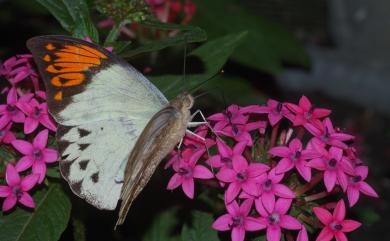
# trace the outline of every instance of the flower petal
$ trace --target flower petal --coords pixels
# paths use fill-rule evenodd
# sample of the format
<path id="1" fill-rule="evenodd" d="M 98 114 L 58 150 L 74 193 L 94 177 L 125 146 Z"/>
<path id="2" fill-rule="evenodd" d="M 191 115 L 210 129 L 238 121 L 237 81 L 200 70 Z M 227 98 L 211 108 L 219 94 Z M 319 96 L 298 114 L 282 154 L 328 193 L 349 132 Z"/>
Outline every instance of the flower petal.
<path id="1" fill-rule="evenodd" d="M 249 177 L 254 178 L 252 177 L 256 177 L 264 173 L 269 170 L 269 167 L 267 165 L 259 163 L 252 163 L 248 166 L 247 171 L 247 173 Z"/>
<path id="2" fill-rule="evenodd" d="M 327 225 L 328 225 L 333 221 L 333 217 L 331 213 L 327 210 L 323 208 L 317 207 L 315 207 L 312 209 L 315 214 L 322 224 Z"/>
<path id="3" fill-rule="evenodd" d="M 20 177 L 14 166 L 12 164 L 8 163 L 6 169 L 6 180 L 7 184 L 11 187 L 16 185 L 20 183 Z"/>
<path id="4" fill-rule="evenodd" d="M 269 214 L 264 207 L 264 204 L 263 206 L 261 198 L 257 198 L 259 199 L 255 199 L 255 207 L 258 213 L 263 217 L 267 217 Z"/>
<path id="5" fill-rule="evenodd" d="M 244 224 L 245 230 L 252 231 L 262 230 L 262 229 L 266 228 L 266 224 L 265 226 L 259 219 L 251 217 L 247 217 Z"/>
<path id="6" fill-rule="evenodd" d="M 276 201 L 276 202 L 274 210 L 281 214 L 286 214 L 290 208 L 291 207 L 292 199 L 280 198 Z"/>
<path id="7" fill-rule="evenodd" d="M 340 222 L 343 220 L 344 220 L 346 212 L 345 205 L 344 201 L 341 199 L 337 204 L 333 213 L 333 215 L 334 219 Z"/>
<path id="8" fill-rule="evenodd" d="M 193 176 L 194 178 L 203 179 L 210 179 L 214 177 L 213 173 L 207 168 L 201 165 L 196 165 L 193 170 Z"/>
<path id="9" fill-rule="evenodd" d="M 253 179 L 250 179 L 243 183 L 242 184 L 241 186 L 244 191 L 245 192 L 253 196 L 258 196 L 260 194 L 259 191 L 258 187 Z"/>
<path id="10" fill-rule="evenodd" d="M 307 164 L 303 161 L 296 163 L 296 168 L 298 172 L 302 177 L 305 181 L 310 182 L 311 178 L 311 168 L 305 165 Z"/>
<path id="11" fill-rule="evenodd" d="M 326 165 L 323 159 L 321 158 L 317 158 L 310 160 L 307 164 L 307 166 L 314 168 L 318 170 L 324 171 L 326 169 Z"/>
<path id="12" fill-rule="evenodd" d="M 175 189 L 182 184 L 182 177 L 178 174 L 177 173 L 173 175 L 168 183 L 167 188 L 168 190 L 172 190 Z"/>
<path id="13" fill-rule="evenodd" d="M 242 170 L 246 170 L 248 167 L 248 163 L 246 159 L 244 157 L 236 155 L 235 157 L 234 155 L 232 162 L 233 160 L 233 169 L 237 172 L 241 172 Z"/>
<path id="14" fill-rule="evenodd" d="M 31 157 L 32 156 L 25 156 L 23 157 L 17 162 L 15 167 L 18 172 L 21 172 L 26 170 L 31 167 L 34 161 Z"/>
<path id="15" fill-rule="evenodd" d="M 42 152 L 44 160 L 47 163 L 52 163 L 57 161 L 58 159 L 58 152 L 56 150 L 50 149 L 44 149 Z"/>
<path id="16" fill-rule="evenodd" d="M 347 192 L 348 199 L 349 203 L 349 206 L 352 207 L 356 204 L 359 198 L 360 194 L 359 190 L 357 188 L 353 187 L 348 187 Z"/>
<path id="17" fill-rule="evenodd" d="M 38 181 L 39 177 L 38 175 L 27 175 L 29 176 L 25 176 L 21 181 L 20 186 L 23 191 L 28 191 L 35 186 L 35 185 Z"/>
<path id="18" fill-rule="evenodd" d="M 273 210 L 275 205 L 275 195 L 271 192 L 265 192 L 261 194 L 262 203 L 264 207 L 268 212 L 268 213 L 272 213 Z"/>
<path id="19" fill-rule="evenodd" d="M 292 191 L 286 186 L 282 184 L 274 184 L 274 189 L 275 195 L 276 195 L 283 198 L 295 198 L 295 193 Z"/>
<path id="20" fill-rule="evenodd" d="M 11 143 L 13 147 L 21 153 L 25 155 L 30 155 L 32 153 L 33 149 L 33 148 L 32 144 L 26 141 L 22 140 L 16 140 Z"/>
<path id="21" fill-rule="evenodd" d="M 219 138 L 215 138 L 217 139 L 216 141 L 219 153 L 222 155 L 220 156 L 227 157 L 231 157 L 233 153 L 230 147 Z"/>
<path id="22" fill-rule="evenodd" d="M 362 224 L 359 222 L 352 220 L 345 220 L 341 223 L 342 225 L 342 230 L 340 231 L 345 232 L 351 232 L 355 230 L 361 226 Z"/>
<path id="23" fill-rule="evenodd" d="M 245 237 L 245 229 L 242 227 L 236 227 L 232 229 L 232 231 L 231 235 L 232 241 L 244 241 Z"/>
<path id="24" fill-rule="evenodd" d="M 3 212 L 5 212 L 13 208 L 15 205 L 17 201 L 17 198 L 13 195 L 11 195 L 7 197 L 4 201 L 2 207 Z"/>
<path id="25" fill-rule="evenodd" d="M 9 186 L 0 186 L 0 197 L 6 197 L 10 195 L 11 195 L 11 191 L 12 191 Z"/>
<path id="26" fill-rule="evenodd" d="M 225 202 L 228 203 L 229 203 L 235 199 L 239 193 L 241 189 L 241 185 L 240 185 L 237 183 L 234 182 L 230 184 L 225 192 Z"/>
<path id="27" fill-rule="evenodd" d="M 309 241 L 308 239 L 308 235 L 306 229 L 304 225 L 302 225 L 302 228 L 298 234 L 297 241 Z"/>
<path id="28" fill-rule="evenodd" d="M 333 236 L 334 236 L 331 230 L 327 227 L 323 228 L 316 240 L 317 241 L 328 241 L 332 240 Z"/>
<path id="29" fill-rule="evenodd" d="M 55 123 L 48 114 L 43 114 L 40 116 L 40 120 L 39 120 L 41 124 L 50 130 L 55 131 L 57 130 L 56 124 Z"/>
<path id="30" fill-rule="evenodd" d="M 38 133 L 36 137 L 34 138 L 33 142 L 33 146 L 36 148 L 41 149 L 41 150 L 45 148 L 47 144 L 48 134 L 48 130 L 46 129 Z"/>
<path id="31" fill-rule="evenodd" d="M 25 134 L 29 134 L 31 133 L 38 127 L 39 121 L 30 117 L 28 117 L 25 119 L 24 128 L 24 132 Z"/>
<path id="32" fill-rule="evenodd" d="M 290 154 L 290 149 L 288 147 L 284 146 L 277 146 L 279 147 L 274 147 L 269 150 L 268 153 L 274 156 L 285 157 L 289 157 L 291 153 Z"/>
<path id="33" fill-rule="evenodd" d="M 33 198 L 26 192 L 24 192 L 19 200 L 19 202 L 23 204 L 25 206 L 31 208 L 35 208 L 35 204 Z"/>
<path id="34" fill-rule="evenodd" d="M 212 228 L 219 231 L 225 231 L 230 230 L 230 227 L 232 223 L 232 218 L 230 214 L 225 214 L 216 219 L 212 225 Z"/>
<path id="35" fill-rule="evenodd" d="M 246 199 L 241 205 L 239 208 L 240 215 L 241 214 L 245 216 L 248 216 L 249 212 L 250 212 L 253 204 L 253 200 L 251 199 Z"/>
<path id="36" fill-rule="evenodd" d="M 231 183 L 229 182 L 234 182 L 236 178 L 236 173 L 233 169 L 227 168 L 221 168 L 219 172 L 216 175 L 217 179 L 221 181 Z"/>
<path id="37" fill-rule="evenodd" d="M 275 168 L 277 174 L 281 174 L 286 172 L 290 170 L 294 167 L 294 163 L 288 158 L 284 158 L 280 160 Z"/>
<path id="38" fill-rule="evenodd" d="M 42 183 L 45 177 L 46 171 L 46 164 L 42 161 L 35 161 L 32 167 L 32 172 L 33 174 L 37 174 L 39 177 L 38 182 L 39 184 Z"/>
<path id="39" fill-rule="evenodd" d="M 193 199 L 194 195 L 194 182 L 193 178 L 185 178 L 184 180 L 183 178 L 182 185 L 182 189 L 185 194 L 191 199 Z"/>
<path id="40" fill-rule="evenodd" d="M 360 191 L 366 195 L 369 196 L 378 198 L 379 197 L 375 190 L 368 184 L 365 182 L 363 181 L 359 183 Z"/>
<path id="41" fill-rule="evenodd" d="M 279 223 L 282 228 L 290 230 L 300 230 L 302 226 L 300 222 L 296 219 L 288 215 L 283 215 L 280 220 L 280 223 Z"/>
<path id="42" fill-rule="evenodd" d="M 266 234 L 267 238 L 267 241 L 280 241 L 281 235 L 281 230 L 279 226 L 274 225 L 272 226 L 268 226 Z"/>
<path id="43" fill-rule="evenodd" d="M 328 193 L 332 191 L 334 187 L 336 182 L 337 176 L 335 171 L 325 171 L 324 174 L 324 182 Z"/>
<path id="44" fill-rule="evenodd" d="M 348 240 L 346 236 L 343 232 L 341 232 L 339 231 L 335 233 L 335 235 L 336 241 L 348 241 Z"/>

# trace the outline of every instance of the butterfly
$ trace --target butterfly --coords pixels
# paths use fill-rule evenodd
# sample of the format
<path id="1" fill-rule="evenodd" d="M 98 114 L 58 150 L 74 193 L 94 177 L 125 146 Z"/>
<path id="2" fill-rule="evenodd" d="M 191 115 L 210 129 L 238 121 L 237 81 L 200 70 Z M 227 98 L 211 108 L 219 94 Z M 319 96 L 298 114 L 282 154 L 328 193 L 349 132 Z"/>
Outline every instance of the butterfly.
<path id="1" fill-rule="evenodd" d="M 189 94 L 184 93 L 170 101 L 145 77 L 125 61 L 98 45 L 66 36 L 39 36 L 27 40 L 27 46 L 31 52 L 46 86 L 48 109 L 58 124 L 56 138 L 61 158 L 59 162 L 60 172 L 74 193 L 99 209 L 114 210 L 119 200 L 122 200 L 117 226 L 123 223 L 132 203 L 147 183 L 163 158 L 171 152 L 184 136 L 192 118 L 190 111 L 195 99 Z"/>

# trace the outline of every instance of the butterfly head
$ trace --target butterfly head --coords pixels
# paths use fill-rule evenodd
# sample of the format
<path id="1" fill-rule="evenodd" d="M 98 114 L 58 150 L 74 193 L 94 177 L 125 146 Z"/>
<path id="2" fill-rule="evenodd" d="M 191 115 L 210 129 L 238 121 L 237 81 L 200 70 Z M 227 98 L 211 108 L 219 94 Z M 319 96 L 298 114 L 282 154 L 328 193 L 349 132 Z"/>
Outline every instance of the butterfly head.
<path id="1" fill-rule="evenodd" d="M 194 99 L 191 94 L 185 92 L 179 95 L 174 99 L 170 101 L 170 104 L 178 109 L 183 110 L 187 110 L 191 109 L 194 103 Z"/>

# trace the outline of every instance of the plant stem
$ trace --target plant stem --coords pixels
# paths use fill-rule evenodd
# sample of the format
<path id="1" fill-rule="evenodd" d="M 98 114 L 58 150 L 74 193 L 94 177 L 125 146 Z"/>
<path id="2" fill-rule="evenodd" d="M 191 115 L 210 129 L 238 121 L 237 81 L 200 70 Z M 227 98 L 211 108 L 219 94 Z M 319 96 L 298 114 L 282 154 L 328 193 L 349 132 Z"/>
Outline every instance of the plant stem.
<path id="1" fill-rule="evenodd" d="M 297 133 L 296 138 L 300 139 L 301 141 L 305 133 L 305 129 L 301 126 L 300 125 L 297 129 Z"/>
<path id="2" fill-rule="evenodd" d="M 309 183 L 307 183 L 299 188 L 298 188 L 295 190 L 296 196 L 300 196 L 310 190 L 314 187 L 322 180 L 324 174 L 320 173 L 313 177 Z"/>
<path id="3" fill-rule="evenodd" d="M 278 134 L 278 130 L 280 125 L 280 122 L 278 123 L 274 126 L 272 127 L 272 131 L 271 136 L 269 148 L 270 149 L 276 145 L 277 138 Z M 272 155 L 268 153 L 267 156 L 267 160 L 270 160 L 271 156 Z M 270 161 L 270 162 L 272 166 L 276 165 L 276 162 L 274 161 Z"/>
<path id="4" fill-rule="evenodd" d="M 307 202 L 309 202 L 313 201 L 324 198 L 328 196 L 336 193 L 340 191 L 340 189 L 339 188 L 335 188 L 330 192 L 325 191 L 311 195 L 308 196 L 303 199 Z"/>

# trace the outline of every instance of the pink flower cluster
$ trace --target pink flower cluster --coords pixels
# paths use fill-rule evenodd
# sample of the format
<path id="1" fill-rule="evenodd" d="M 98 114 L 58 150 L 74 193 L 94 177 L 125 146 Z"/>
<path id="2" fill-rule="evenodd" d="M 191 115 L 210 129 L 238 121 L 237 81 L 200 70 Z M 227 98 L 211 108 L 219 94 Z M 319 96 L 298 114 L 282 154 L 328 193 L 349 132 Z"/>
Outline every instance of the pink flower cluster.
<path id="1" fill-rule="evenodd" d="M 172 168 L 175 173 L 169 182 L 167 187 L 170 191 L 180 186 L 189 198 L 194 198 L 194 180 L 202 179 L 204 183 L 219 187 L 224 193 L 224 201 L 227 213 L 219 217 L 212 225 L 214 229 L 221 231 L 231 230 L 231 241 L 244 241 L 246 232 L 266 230 L 265 234 L 268 241 L 279 241 L 283 235 L 289 240 L 294 240 L 294 229 L 297 241 L 304 241 L 309 239 L 305 226 L 309 225 L 314 228 L 324 227 L 317 238 L 318 241 L 328 241 L 334 237 L 338 240 L 347 240 L 344 233 L 352 231 L 359 227 L 360 223 L 350 220 L 344 220 L 346 211 L 344 202 L 341 198 L 337 204 L 330 202 L 329 196 L 340 198 L 346 193 L 351 208 L 358 201 L 360 193 L 373 197 L 378 197 L 377 193 L 365 181 L 369 170 L 358 158 L 352 144 L 354 137 L 334 127 L 329 117 L 330 110 L 313 106 L 306 96 L 302 96 L 298 104 L 280 102 L 270 99 L 265 106 L 256 105 L 241 107 L 234 105 L 229 106 L 224 112 L 211 115 L 208 119 L 210 126 L 204 125 L 195 130 L 195 135 L 187 134 L 180 148 L 174 151 L 166 166 Z M 332 216 L 328 211 L 329 207 L 336 207 Z M 313 214 L 306 217 L 307 206 Z M 325 185 L 321 185 L 321 179 Z"/>
<path id="2" fill-rule="evenodd" d="M 37 184 L 43 183 L 46 173 L 46 164 L 55 162 L 58 158 L 58 154 L 56 150 L 46 148 L 49 134 L 50 131 L 56 132 L 56 125 L 48 113 L 45 92 L 40 89 L 39 77 L 33 66 L 31 55 L 26 54 L 12 57 L 0 64 L 0 76 L 3 76 L 10 83 L 2 92 L 6 97 L 6 103 L 0 105 L 0 143 L 3 145 L 8 145 L 20 153 L 20 159 L 15 163 L 8 162 L 6 166 L 5 174 L 7 186 L 0 186 L 0 197 L 5 198 L 2 207 L 2 211 L 7 211 L 13 208 L 17 202 L 31 208 L 35 207 L 34 201 L 28 192 Z M 16 139 L 17 135 L 22 139 Z M 23 175 L 22 179 L 19 175 Z"/>

